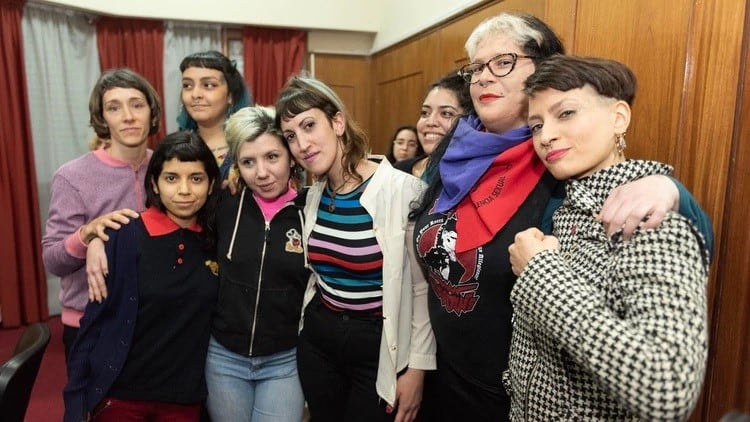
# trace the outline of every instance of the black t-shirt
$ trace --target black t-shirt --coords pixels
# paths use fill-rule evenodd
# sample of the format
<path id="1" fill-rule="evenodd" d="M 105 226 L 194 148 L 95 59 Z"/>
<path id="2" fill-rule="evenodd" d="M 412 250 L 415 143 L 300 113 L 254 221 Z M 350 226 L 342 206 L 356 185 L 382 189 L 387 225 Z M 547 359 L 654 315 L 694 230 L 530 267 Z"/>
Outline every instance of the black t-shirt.
<path id="1" fill-rule="evenodd" d="M 507 248 L 513 241 L 515 234 L 530 227 L 538 227 L 556 182 L 546 172 L 542 179 L 504 228 L 489 242 L 479 248 L 455 254 L 455 240 L 460 236 L 472 236 L 472 233 L 456 233 L 456 215 L 452 211 L 446 214 L 426 212 L 417 217 L 415 231 L 416 250 L 430 285 L 428 300 L 431 324 L 437 340 L 439 360 L 448 364 L 469 381 L 486 390 L 505 395 L 501 380 L 501 373 L 507 369 L 511 336 L 512 307 L 510 301 L 510 293 L 516 278 L 512 272 Z"/>

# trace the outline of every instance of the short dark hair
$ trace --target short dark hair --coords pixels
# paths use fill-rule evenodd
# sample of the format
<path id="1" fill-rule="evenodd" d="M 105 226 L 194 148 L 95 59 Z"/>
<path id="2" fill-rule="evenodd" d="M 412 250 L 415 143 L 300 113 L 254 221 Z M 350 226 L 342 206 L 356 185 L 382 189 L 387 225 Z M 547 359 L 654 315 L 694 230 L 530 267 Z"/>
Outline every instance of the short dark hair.
<path id="1" fill-rule="evenodd" d="M 467 115 L 473 113 L 474 110 L 472 101 L 469 90 L 469 84 L 458 74 L 458 70 L 450 72 L 428 86 L 422 99 L 423 102 L 432 90 L 439 88 L 448 90 L 454 93 L 457 99 L 459 105 L 463 110 L 462 115 Z"/>
<path id="2" fill-rule="evenodd" d="M 184 57 L 180 65 L 180 71 L 182 72 L 191 67 L 212 69 L 220 71 L 225 79 L 232 102 L 229 106 L 228 113 L 230 116 L 240 109 L 249 106 L 253 104 L 252 94 L 247 86 L 243 77 L 237 68 L 235 62 L 218 51 L 211 50 L 207 51 L 194 53 Z M 197 130 L 197 124 L 193 118 L 188 114 L 184 106 L 180 110 L 177 120 L 180 130 Z"/>
<path id="3" fill-rule="evenodd" d="M 111 89 L 116 88 L 129 88 L 136 89 L 143 93 L 150 108 L 150 123 L 149 135 L 153 135 L 159 130 L 161 114 L 161 110 L 160 99 L 156 91 L 153 87 L 144 77 L 133 71 L 127 68 L 119 68 L 104 72 L 100 76 L 92 90 L 89 102 L 90 120 L 90 125 L 94 130 L 99 138 L 104 139 L 110 139 L 111 135 L 107 124 L 103 116 L 104 103 L 103 98 L 104 94 Z"/>
<path id="4" fill-rule="evenodd" d="M 163 169 L 164 162 L 176 158 L 180 161 L 185 162 L 197 161 L 202 162 L 209 179 L 209 185 L 213 185 L 213 189 L 209 194 L 206 202 L 197 214 L 197 222 L 203 229 L 201 236 L 204 246 L 209 249 L 215 245 L 215 218 L 220 188 L 220 173 L 214 155 L 198 135 L 193 132 L 185 131 L 178 131 L 168 135 L 159 142 L 149 162 L 145 177 L 146 207 L 154 206 L 166 213 L 166 209 L 159 195 L 153 190 L 153 184 L 156 184 Z"/>
<path id="5" fill-rule="evenodd" d="M 535 93 L 549 88 L 564 92 L 590 85 L 602 96 L 624 101 L 632 106 L 635 96 L 637 85 L 636 77 L 627 66 L 614 60 L 602 58 L 555 55 L 537 65 L 535 72 L 526 80 L 524 92 L 532 97 Z"/>

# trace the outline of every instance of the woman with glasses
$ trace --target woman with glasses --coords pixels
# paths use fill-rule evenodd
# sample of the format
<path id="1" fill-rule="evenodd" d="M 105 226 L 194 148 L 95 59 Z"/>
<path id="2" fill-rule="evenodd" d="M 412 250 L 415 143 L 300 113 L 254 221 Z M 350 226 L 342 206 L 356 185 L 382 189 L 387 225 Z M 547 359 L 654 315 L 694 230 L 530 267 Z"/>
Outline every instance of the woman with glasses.
<path id="1" fill-rule="evenodd" d="M 423 155 L 424 151 L 421 145 L 418 141 L 417 130 L 414 126 L 409 125 L 405 125 L 396 129 L 393 136 L 385 157 L 393 164 L 405 160 L 414 158 Z"/>
<path id="2" fill-rule="evenodd" d="M 550 233 L 552 212 L 562 203 L 564 189 L 546 170 L 534 151 L 530 131 L 526 123 L 528 98 L 523 91 L 524 82 L 542 60 L 564 50 L 561 42 L 546 24 L 533 16 L 504 13 L 482 22 L 467 39 L 466 48 L 470 62 L 459 71 L 468 84 L 475 112 L 461 119 L 433 153 L 427 171 L 429 187 L 415 213 L 415 247 L 431 287 L 428 296 L 430 319 L 437 343 L 437 370 L 428 378 L 423 406 L 425 420 L 436 421 L 447 420 L 496 421 L 509 419 L 510 398 L 502 385 L 501 378 L 508 365 L 513 310 L 509 297 L 515 281 L 507 250 L 517 233 L 530 227 L 539 227 L 545 232 Z M 666 213 L 679 203 L 678 189 L 669 177 L 651 176 L 618 188 L 599 213 L 608 235 L 621 231 L 628 238 L 636 228 L 646 229 L 656 227 Z"/>

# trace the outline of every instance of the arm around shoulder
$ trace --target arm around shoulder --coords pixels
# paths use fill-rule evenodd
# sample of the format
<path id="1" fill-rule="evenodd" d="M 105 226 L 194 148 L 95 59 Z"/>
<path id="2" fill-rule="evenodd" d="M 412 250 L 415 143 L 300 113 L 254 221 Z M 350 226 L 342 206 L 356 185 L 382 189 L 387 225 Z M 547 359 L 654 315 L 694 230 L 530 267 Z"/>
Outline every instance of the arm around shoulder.
<path id="1" fill-rule="evenodd" d="M 713 257 L 714 241 L 714 235 L 712 225 L 710 218 L 687 188 L 677 179 L 671 178 L 679 192 L 679 208 L 678 212 L 692 222 L 697 228 L 705 240 L 707 249 L 710 257 Z"/>
<path id="2" fill-rule="evenodd" d="M 409 271 L 411 275 L 413 295 L 413 307 L 412 324 L 411 347 L 409 361 L 409 367 L 417 369 L 431 370 L 436 368 L 436 340 L 431 326 L 428 309 L 427 297 L 429 286 L 417 258 L 414 242 L 414 222 L 409 222 L 407 228 L 405 237 Z"/>

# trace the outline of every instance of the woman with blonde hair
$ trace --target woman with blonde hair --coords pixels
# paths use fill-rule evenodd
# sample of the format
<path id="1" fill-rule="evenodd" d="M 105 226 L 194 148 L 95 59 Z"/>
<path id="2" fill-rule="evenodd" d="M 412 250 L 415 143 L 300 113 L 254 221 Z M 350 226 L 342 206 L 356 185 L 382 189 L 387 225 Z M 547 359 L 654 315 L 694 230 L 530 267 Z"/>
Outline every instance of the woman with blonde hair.
<path id="1" fill-rule="evenodd" d="M 220 195 L 215 225 L 207 228 L 216 232 L 219 291 L 211 322 L 211 333 L 205 368 L 208 413 L 216 421 L 247 421 L 271 419 L 286 421 L 301 420 L 304 406 L 304 399 L 297 374 L 296 347 L 303 297 L 309 276 L 302 241 L 302 211 L 296 203 L 298 179 L 294 162 L 289 148 L 275 124 L 273 108 L 256 106 L 240 109 L 226 122 L 226 136 L 230 149 L 230 156 L 238 174 L 239 193 L 234 195 L 223 189 Z M 88 259 L 91 270 L 91 296 L 98 301 L 107 296 L 103 273 L 106 269 L 103 247 L 98 243 L 89 248 Z"/>
<path id="2" fill-rule="evenodd" d="M 212 322 L 211 338 L 206 364 L 206 377 L 208 389 L 207 409 L 212 419 L 218 421 L 254 421 L 261 420 L 298 421 L 302 419 L 304 400 L 297 371 L 296 350 L 303 297 L 309 276 L 302 243 L 302 211 L 294 202 L 299 182 L 296 172 L 297 166 L 289 149 L 274 121 L 275 111 L 271 108 L 257 106 L 242 108 L 226 121 L 226 136 L 230 149 L 230 156 L 239 175 L 239 192 L 234 196 L 223 190 L 217 216 L 218 257 L 220 280 L 219 295 Z"/>

